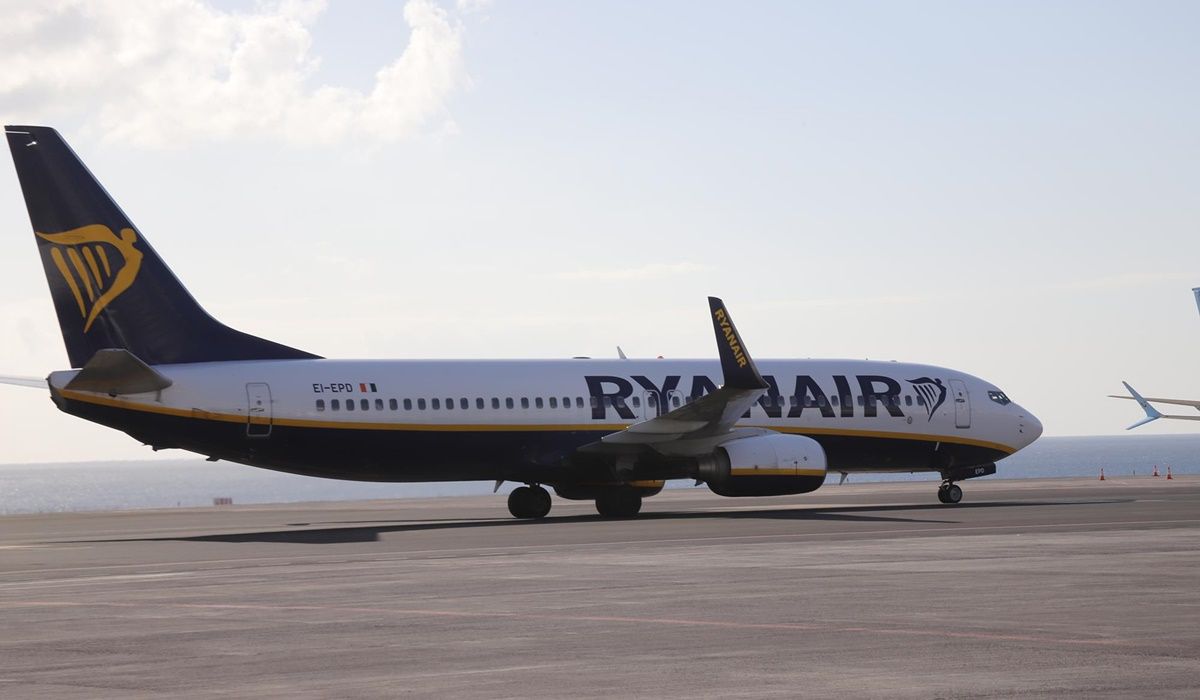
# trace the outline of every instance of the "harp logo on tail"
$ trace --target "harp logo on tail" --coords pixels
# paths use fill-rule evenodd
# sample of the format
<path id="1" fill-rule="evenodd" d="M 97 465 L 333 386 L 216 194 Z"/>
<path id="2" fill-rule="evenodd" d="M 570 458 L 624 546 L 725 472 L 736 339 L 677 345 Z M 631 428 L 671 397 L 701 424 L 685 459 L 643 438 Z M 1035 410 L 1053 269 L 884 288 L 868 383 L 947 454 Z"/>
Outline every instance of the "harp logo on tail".
<path id="1" fill-rule="evenodd" d="M 135 246 L 137 235 L 131 228 L 123 228 L 117 236 L 108 226 L 93 224 L 63 232 L 50 234 L 35 232 L 38 237 L 50 243 L 50 257 L 72 294 L 84 321 L 84 333 L 88 331 L 101 312 L 118 297 L 131 287 L 137 276 L 144 255 Z"/>
<path id="2" fill-rule="evenodd" d="M 944 403 L 947 393 L 947 389 L 940 379 L 925 377 L 912 380 L 907 380 L 921 397 L 928 414 L 927 420 L 931 421 L 936 410 Z"/>

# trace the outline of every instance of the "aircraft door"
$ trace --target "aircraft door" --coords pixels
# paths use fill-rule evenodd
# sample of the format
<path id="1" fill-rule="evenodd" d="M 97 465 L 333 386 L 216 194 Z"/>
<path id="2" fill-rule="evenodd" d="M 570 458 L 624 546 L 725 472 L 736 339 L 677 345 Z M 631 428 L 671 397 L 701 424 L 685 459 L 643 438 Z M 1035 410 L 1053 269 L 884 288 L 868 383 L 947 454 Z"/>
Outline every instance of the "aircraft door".
<path id="1" fill-rule="evenodd" d="M 970 428 L 971 424 L 971 412 L 968 392 L 964 382 L 953 378 L 950 382 L 953 399 L 955 403 L 956 428 Z"/>
<path id="2" fill-rule="evenodd" d="M 649 391 L 643 393 L 643 404 L 644 408 L 642 416 L 644 420 L 649 420 L 659 416 L 663 411 L 660 405 L 658 392 Z"/>
<path id="3" fill-rule="evenodd" d="M 265 383 L 248 383 L 246 386 L 248 405 L 246 433 L 248 437 L 264 438 L 270 436 L 272 425 L 272 403 L 269 385 Z"/>

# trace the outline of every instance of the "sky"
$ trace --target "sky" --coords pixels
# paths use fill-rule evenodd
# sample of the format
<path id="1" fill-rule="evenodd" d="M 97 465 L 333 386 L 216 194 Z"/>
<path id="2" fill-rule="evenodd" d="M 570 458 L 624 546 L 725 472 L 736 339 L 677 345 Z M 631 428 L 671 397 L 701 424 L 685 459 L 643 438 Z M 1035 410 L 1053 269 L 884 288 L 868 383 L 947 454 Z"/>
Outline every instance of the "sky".
<path id="1" fill-rule="evenodd" d="M 1185 2 L 552 3 L 487 0 L 328 3 L 159 0 L 0 2 L 0 119 L 57 127 L 207 311 L 236 328 L 333 358 L 487 358 L 605 356 L 715 357 L 705 295 L 723 296 L 755 357 L 849 357 L 923 362 L 960 369 L 994 382 L 1043 421 L 1046 435 L 1117 435 L 1142 415 L 1134 404 L 1107 398 L 1125 379 L 1145 394 L 1200 399 L 1200 318 L 1189 289 L 1200 283 L 1200 83 L 1200 4 Z M 0 374 L 40 376 L 69 367 L 14 171 L 0 164 Z M 57 412 L 45 392 L 0 385 L 0 463 L 150 458 L 150 451 L 125 435 Z M 1192 432 L 1197 423 L 1160 421 L 1139 432 Z"/>

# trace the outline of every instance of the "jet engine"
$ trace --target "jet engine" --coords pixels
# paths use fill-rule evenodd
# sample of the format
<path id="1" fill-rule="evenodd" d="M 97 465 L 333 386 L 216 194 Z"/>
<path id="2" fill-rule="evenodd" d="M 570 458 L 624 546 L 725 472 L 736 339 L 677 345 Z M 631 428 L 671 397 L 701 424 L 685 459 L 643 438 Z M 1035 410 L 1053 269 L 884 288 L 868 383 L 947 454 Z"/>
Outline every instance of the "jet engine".
<path id="1" fill-rule="evenodd" d="M 729 497 L 787 495 L 814 491 L 823 484 L 826 476 L 826 456 L 819 442 L 807 437 L 781 434 L 771 434 L 733 440 L 719 445 L 713 454 L 700 459 L 698 463 L 697 478 L 705 482 L 714 493 Z"/>

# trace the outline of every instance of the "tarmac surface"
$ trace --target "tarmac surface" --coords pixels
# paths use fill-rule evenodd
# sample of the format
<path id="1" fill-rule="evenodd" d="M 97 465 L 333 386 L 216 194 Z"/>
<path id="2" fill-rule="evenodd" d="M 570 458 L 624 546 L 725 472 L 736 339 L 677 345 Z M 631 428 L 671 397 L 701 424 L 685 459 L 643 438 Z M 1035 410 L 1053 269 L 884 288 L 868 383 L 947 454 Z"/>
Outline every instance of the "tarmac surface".
<path id="1" fill-rule="evenodd" d="M 500 496 L 0 517 L 0 698 L 272 697 L 289 698 L 430 696 L 464 698 L 914 697 L 1200 697 L 1200 477 L 965 481 L 962 505 L 937 504 L 934 483 L 829 485 L 810 495 L 764 499 L 724 499 L 701 489 L 671 490 L 649 501 L 638 519 L 609 521 L 595 517 L 591 504 L 555 500 L 554 511 L 544 522 L 514 522 Z"/>

